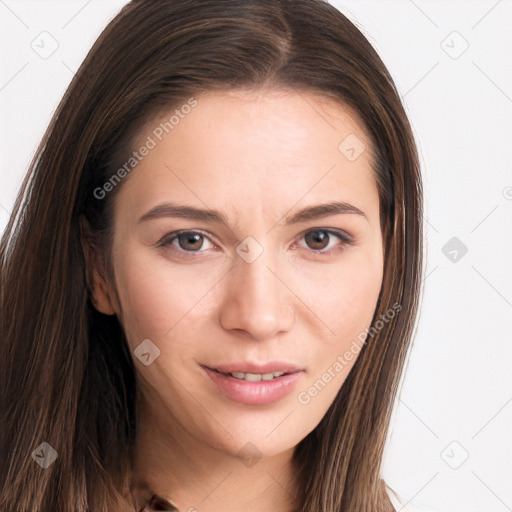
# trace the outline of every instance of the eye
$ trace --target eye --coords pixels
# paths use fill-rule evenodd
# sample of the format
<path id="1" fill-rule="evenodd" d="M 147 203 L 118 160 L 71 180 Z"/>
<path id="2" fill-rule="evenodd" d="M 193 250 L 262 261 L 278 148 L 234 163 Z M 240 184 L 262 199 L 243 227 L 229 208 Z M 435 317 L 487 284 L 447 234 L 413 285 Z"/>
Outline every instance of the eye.
<path id="1" fill-rule="evenodd" d="M 207 235 L 199 231 L 179 231 L 165 235 L 157 244 L 158 247 L 170 248 L 173 252 L 184 254 L 201 254 L 207 250 L 215 247 Z M 353 244 L 351 238 L 341 232 L 329 229 L 318 228 L 305 232 L 302 236 L 306 242 L 308 248 L 318 254 L 329 254 L 339 252 L 347 246 Z M 212 246 L 203 251 L 206 239 Z M 338 244 L 330 243 L 338 239 Z"/>
<path id="2" fill-rule="evenodd" d="M 178 252 L 193 253 L 203 253 L 200 249 L 204 248 L 204 241 L 209 240 L 206 235 L 198 231 L 181 231 L 168 234 L 159 241 L 157 245 L 161 247 L 170 247 Z M 211 247 L 214 247 L 213 243 Z"/>
<path id="3" fill-rule="evenodd" d="M 312 230 L 307 231 L 303 236 L 309 248 L 320 254 L 328 254 L 334 252 L 338 252 L 344 249 L 348 245 L 352 245 L 352 240 L 346 235 L 340 232 L 328 229 L 317 228 Z M 331 244 L 331 242 L 336 239 L 341 243 L 335 244 Z"/>

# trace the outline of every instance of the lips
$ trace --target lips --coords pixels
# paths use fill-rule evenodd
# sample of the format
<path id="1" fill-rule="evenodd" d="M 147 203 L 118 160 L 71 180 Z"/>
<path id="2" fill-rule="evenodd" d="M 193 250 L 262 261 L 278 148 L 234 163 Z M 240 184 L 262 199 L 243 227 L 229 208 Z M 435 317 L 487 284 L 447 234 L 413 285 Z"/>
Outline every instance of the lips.
<path id="1" fill-rule="evenodd" d="M 221 393 L 231 400 L 246 405 L 267 405 L 279 401 L 292 393 L 304 371 L 294 365 L 277 362 L 262 364 L 241 363 L 217 366 L 213 368 L 201 365 L 205 374 Z M 250 370 L 250 372 L 239 372 L 236 370 Z M 287 370 L 280 375 L 280 370 Z M 279 375 L 274 377 L 273 373 Z"/>

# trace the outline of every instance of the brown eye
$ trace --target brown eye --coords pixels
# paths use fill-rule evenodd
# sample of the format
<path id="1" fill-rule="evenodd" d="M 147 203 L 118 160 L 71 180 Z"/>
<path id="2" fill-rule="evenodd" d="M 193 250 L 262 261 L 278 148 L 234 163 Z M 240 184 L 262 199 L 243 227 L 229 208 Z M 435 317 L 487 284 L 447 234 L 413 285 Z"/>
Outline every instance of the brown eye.
<path id="1" fill-rule="evenodd" d="M 187 254 L 185 253 L 195 254 L 193 253 L 201 254 L 205 252 L 209 249 L 216 247 L 205 234 L 197 231 L 181 231 L 168 234 L 158 242 L 158 246 L 170 249 L 176 253 Z"/>
<path id="2" fill-rule="evenodd" d="M 183 233 L 177 236 L 180 248 L 187 251 L 196 251 L 202 248 L 204 236 L 199 233 L 187 232 L 189 233 Z"/>
<path id="3" fill-rule="evenodd" d="M 327 254 L 341 250 L 346 246 L 351 244 L 352 242 L 350 238 L 342 233 L 327 229 L 315 229 L 307 232 L 303 235 L 307 245 L 313 252 L 317 252 L 320 254 Z M 333 245 L 331 242 L 337 239 L 338 243 Z"/>
<path id="4" fill-rule="evenodd" d="M 326 248 L 330 240 L 330 236 L 327 231 L 323 230 L 314 230 L 316 231 L 311 231 L 306 234 L 305 238 L 310 248 L 315 249 L 321 250 Z"/>

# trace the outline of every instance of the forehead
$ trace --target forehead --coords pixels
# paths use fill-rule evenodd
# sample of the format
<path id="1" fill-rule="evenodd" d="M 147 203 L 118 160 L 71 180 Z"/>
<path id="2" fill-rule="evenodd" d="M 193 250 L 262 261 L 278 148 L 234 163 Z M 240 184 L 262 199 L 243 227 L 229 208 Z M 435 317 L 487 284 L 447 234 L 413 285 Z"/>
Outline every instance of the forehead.
<path id="1" fill-rule="evenodd" d="M 177 105 L 146 123 L 136 140 L 135 150 L 151 140 L 151 149 L 126 180 L 121 196 L 129 197 L 134 212 L 154 203 L 179 197 L 240 213 L 254 203 L 265 204 L 267 212 L 280 210 L 301 201 L 306 203 L 333 199 L 358 201 L 368 209 L 374 209 L 377 192 L 373 169 L 372 147 L 364 125 L 349 107 L 313 93 L 280 90 L 276 91 L 216 91 L 196 96 L 194 108 Z"/>

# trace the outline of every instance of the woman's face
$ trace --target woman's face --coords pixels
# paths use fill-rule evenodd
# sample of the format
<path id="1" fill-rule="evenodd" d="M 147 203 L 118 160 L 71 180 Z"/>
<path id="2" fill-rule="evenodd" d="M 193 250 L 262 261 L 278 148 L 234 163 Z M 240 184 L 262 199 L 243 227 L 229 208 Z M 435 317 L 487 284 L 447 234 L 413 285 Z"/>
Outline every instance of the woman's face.
<path id="1" fill-rule="evenodd" d="M 123 181 L 116 199 L 112 258 L 117 298 L 111 304 L 125 330 L 139 378 L 145 413 L 174 432 L 233 455 L 252 450 L 255 456 L 276 454 L 293 448 L 321 421 L 354 364 L 375 309 L 382 282 L 383 262 L 378 193 L 371 165 L 370 144 L 363 127 L 347 108 L 310 94 L 285 91 L 248 93 L 237 92 L 207 93 L 146 126 L 136 145 L 137 163 Z M 96 306 L 107 313 L 109 298 L 96 288 Z"/>

